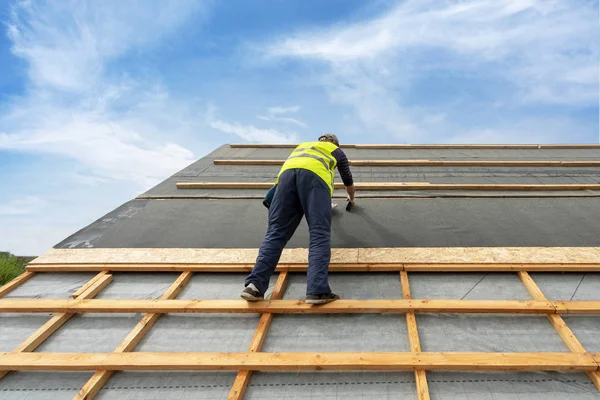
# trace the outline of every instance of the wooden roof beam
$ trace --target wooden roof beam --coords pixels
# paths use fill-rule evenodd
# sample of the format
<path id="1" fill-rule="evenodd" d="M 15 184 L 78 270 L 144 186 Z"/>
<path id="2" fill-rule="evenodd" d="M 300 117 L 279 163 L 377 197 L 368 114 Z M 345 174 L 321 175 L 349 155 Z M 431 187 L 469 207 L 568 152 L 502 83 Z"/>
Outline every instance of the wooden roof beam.
<path id="1" fill-rule="evenodd" d="M 600 301 L 545 301 L 531 300 L 527 301 L 509 300 L 476 300 L 404 299 L 382 300 L 340 300 L 320 306 L 312 306 L 298 300 L 281 300 L 261 301 L 249 303 L 243 300 L 115 300 L 101 299 L 89 300 L 57 299 L 0 299 L 0 313 L 45 313 L 49 312 L 72 313 L 263 313 L 286 314 L 344 314 L 367 313 L 403 313 L 408 312 L 431 313 L 495 313 L 518 314 L 600 314 Z"/>
<path id="2" fill-rule="evenodd" d="M 430 352 L 412 353 L 379 352 L 293 353 L 266 353 L 262 352 L 248 353 L 194 353 L 142 352 L 106 353 L 0 353 L 0 367 L 12 370 L 75 371 L 106 370 L 258 370 L 281 371 L 316 370 L 413 370 L 417 368 L 428 370 L 469 370 L 552 371 L 596 371 L 599 367 L 594 355 L 587 353 L 557 352 L 490 353 L 482 352 Z"/>
<path id="3" fill-rule="evenodd" d="M 600 190 L 600 184 L 445 184 L 436 184 L 425 182 L 355 182 L 356 189 L 360 191 L 392 191 L 403 190 L 420 191 L 424 190 L 431 191 L 563 191 Z M 273 186 L 273 182 L 177 182 L 175 186 L 179 189 L 255 189 L 268 190 Z M 334 183 L 335 189 L 344 189 L 343 183 Z"/>

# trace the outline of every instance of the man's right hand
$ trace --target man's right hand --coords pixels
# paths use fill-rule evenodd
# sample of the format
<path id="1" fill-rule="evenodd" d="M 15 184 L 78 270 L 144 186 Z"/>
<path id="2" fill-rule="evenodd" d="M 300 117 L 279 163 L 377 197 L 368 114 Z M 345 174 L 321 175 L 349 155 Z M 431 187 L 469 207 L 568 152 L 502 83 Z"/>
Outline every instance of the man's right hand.
<path id="1" fill-rule="evenodd" d="M 350 186 L 346 186 L 346 191 L 348 195 L 348 199 L 353 202 L 355 198 L 355 185 L 353 184 Z"/>

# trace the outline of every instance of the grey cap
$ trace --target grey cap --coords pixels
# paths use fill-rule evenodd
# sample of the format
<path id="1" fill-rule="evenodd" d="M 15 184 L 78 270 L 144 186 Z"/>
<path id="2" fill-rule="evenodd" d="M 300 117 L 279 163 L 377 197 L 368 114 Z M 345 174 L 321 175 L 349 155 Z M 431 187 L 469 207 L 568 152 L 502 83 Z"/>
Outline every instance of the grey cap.
<path id="1" fill-rule="evenodd" d="M 321 141 L 328 141 L 333 143 L 337 146 L 339 147 L 340 145 L 337 136 L 331 133 L 326 133 L 322 135 L 321 135 L 318 140 Z"/>

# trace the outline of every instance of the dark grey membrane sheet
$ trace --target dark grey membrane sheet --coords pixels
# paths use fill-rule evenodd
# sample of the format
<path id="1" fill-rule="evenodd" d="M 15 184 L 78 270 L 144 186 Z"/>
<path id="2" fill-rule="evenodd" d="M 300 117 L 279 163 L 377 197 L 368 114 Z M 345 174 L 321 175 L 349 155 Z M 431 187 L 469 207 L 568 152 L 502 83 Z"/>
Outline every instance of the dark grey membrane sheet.
<path id="1" fill-rule="evenodd" d="M 359 199 L 355 208 L 350 212 L 344 211 L 344 200 L 337 201 L 340 205 L 334 211 L 332 226 L 332 247 L 459 247 L 598 246 L 600 242 L 600 200 L 595 198 L 545 198 L 529 199 L 507 198 L 457 198 L 419 198 L 415 199 Z M 132 200 L 59 243 L 56 248 L 122 248 L 126 247 L 173 248 L 189 247 L 198 248 L 256 248 L 260 245 L 267 227 L 267 211 L 259 200 L 232 199 L 208 200 L 195 199 L 191 200 Z M 287 247 L 304 248 L 309 242 L 307 224 L 303 220 Z"/>
<path id="2" fill-rule="evenodd" d="M 433 160 L 574 160 L 600 160 L 600 149 L 357 149 L 345 148 L 344 151 L 350 160 L 359 159 L 367 160 L 374 159 L 387 159 L 391 160 L 404 159 Z M 231 148 L 225 144 L 205 157 L 215 159 L 272 159 L 279 160 L 287 158 L 293 149 L 269 148 Z"/>

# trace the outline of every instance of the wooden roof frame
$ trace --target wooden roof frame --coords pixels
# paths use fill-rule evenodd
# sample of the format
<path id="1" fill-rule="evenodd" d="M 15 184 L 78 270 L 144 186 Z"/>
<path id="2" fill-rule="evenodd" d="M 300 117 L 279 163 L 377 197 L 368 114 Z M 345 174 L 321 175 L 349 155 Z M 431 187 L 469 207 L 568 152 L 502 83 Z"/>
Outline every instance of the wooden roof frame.
<path id="1" fill-rule="evenodd" d="M 242 399 L 253 370 L 324 370 L 328 369 L 361 370 L 414 370 L 418 400 L 429 399 L 426 370 L 521 370 L 584 371 L 600 391 L 600 354 L 588 353 L 562 319 L 561 314 L 579 313 L 596 314 L 600 312 L 600 301 L 551 301 L 547 299 L 527 271 L 600 271 L 600 248 L 482 248 L 410 249 L 394 248 L 389 249 L 333 249 L 334 271 L 398 271 L 403 299 L 377 300 L 341 300 L 322 306 L 310 306 L 295 300 L 281 300 L 290 272 L 306 270 L 306 249 L 289 249 L 283 254 L 278 278 L 271 300 L 253 303 L 237 300 L 175 300 L 176 296 L 190 280 L 193 273 L 214 271 L 243 272 L 248 270 L 252 258 L 256 256 L 255 249 L 55 249 L 33 261 L 24 274 L 0 289 L 0 297 L 7 294 L 33 277 L 39 271 L 100 271 L 80 289 L 74 299 L 40 300 L 0 299 L 0 312 L 60 312 L 12 352 L 0 354 L 0 380 L 9 370 L 98 370 L 76 395 L 74 399 L 93 399 L 115 370 L 237 370 L 238 374 L 230 391 L 229 399 Z M 261 349 L 274 313 L 343 313 L 388 312 L 405 314 L 411 352 L 402 353 L 262 353 Z M 519 313 L 545 315 L 569 349 L 571 353 L 428 353 L 421 350 L 415 314 L 419 312 L 443 313 Z M 247 353 L 130 353 L 164 312 L 249 312 L 262 314 Z M 510 271 L 516 273 L 534 299 L 529 301 L 506 300 L 488 301 L 412 299 L 408 276 L 415 271 Z M 30 353 L 77 312 L 147 312 L 113 353 Z M 172 271 L 187 267 L 159 300 L 94 300 L 90 299 L 110 282 L 114 271 Z M 431 262 L 423 264 L 424 258 Z"/>

